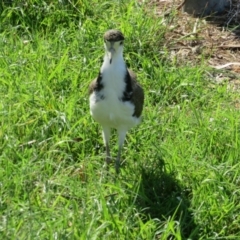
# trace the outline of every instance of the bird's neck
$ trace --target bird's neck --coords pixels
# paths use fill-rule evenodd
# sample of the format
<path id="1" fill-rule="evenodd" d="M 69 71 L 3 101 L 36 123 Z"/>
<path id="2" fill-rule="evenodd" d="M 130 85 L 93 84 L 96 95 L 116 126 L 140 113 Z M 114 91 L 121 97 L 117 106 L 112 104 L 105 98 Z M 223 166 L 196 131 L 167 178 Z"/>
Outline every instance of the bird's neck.
<path id="1" fill-rule="evenodd" d="M 102 74 L 102 80 L 107 90 L 108 89 L 113 90 L 118 93 L 117 94 L 118 97 L 121 97 L 125 87 L 125 83 L 124 81 L 127 69 L 126 66 L 125 62 L 122 55 L 117 55 L 113 56 L 111 64 L 109 58 L 107 54 L 105 54 L 104 61 L 100 70 Z"/>
<path id="2" fill-rule="evenodd" d="M 112 57 L 112 60 L 110 64 L 110 59 L 107 53 L 105 53 L 103 65 L 106 66 L 111 67 L 109 68 L 114 68 L 121 65 L 125 65 L 125 60 L 124 62 L 123 54 L 121 53 L 114 54 Z"/>

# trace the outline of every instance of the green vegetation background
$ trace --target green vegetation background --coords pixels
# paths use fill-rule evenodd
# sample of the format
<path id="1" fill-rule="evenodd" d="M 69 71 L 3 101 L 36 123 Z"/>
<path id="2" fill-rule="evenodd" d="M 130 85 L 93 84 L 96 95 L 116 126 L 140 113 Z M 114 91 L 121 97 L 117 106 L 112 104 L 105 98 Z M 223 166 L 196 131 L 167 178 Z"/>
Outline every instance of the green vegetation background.
<path id="1" fill-rule="evenodd" d="M 119 1 L 79 0 L 45 1 L 41 0 L 7 1 L 0 2 L 0 197 L 0 239 L 162 239 L 240 239 L 240 167 L 239 110 L 235 107 L 239 100 L 239 92 L 233 91 L 227 82 L 216 84 L 209 77 L 212 70 L 208 68 L 204 56 L 200 65 L 194 66 L 187 59 L 183 64 L 176 58 L 171 58 L 170 50 L 164 47 L 165 35 L 176 16 L 174 10 L 166 17 L 155 17 L 154 6 L 142 1 L 125 0 Z M 102 62 L 103 52 L 102 34 L 109 28 L 121 29 L 126 37 L 124 55 L 128 65 L 138 74 L 138 78 L 145 90 L 146 98 L 142 124 L 130 132 L 127 138 L 123 153 L 123 164 L 120 175 L 116 177 L 112 166 L 108 175 L 104 166 L 104 148 L 101 136 L 101 128 L 90 118 L 88 102 L 88 86 L 91 80 L 96 77 Z M 116 155 L 115 135 L 111 141 L 113 155 Z"/>

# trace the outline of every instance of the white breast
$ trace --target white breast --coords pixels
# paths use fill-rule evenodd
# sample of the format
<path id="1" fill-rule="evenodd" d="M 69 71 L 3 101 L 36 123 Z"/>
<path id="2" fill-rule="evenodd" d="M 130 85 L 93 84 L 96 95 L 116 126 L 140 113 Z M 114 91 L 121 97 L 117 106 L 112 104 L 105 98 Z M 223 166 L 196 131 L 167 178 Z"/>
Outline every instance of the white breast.
<path id="1" fill-rule="evenodd" d="M 122 128 L 127 130 L 139 123 L 140 119 L 133 117 L 134 109 L 134 105 L 130 102 L 125 102 L 121 101 L 122 96 L 125 89 L 125 77 L 126 67 L 124 61 L 118 61 L 117 62 L 115 58 L 111 65 L 108 61 L 104 61 L 101 69 L 102 77 L 102 82 L 104 87 L 99 93 L 93 92 L 90 96 L 90 108 L 91 114 L 96 121 L 102 125 L 106 125 L 118 129 Z M 98 94 L 104 95 L 104 99 L 98 99 Z"/>

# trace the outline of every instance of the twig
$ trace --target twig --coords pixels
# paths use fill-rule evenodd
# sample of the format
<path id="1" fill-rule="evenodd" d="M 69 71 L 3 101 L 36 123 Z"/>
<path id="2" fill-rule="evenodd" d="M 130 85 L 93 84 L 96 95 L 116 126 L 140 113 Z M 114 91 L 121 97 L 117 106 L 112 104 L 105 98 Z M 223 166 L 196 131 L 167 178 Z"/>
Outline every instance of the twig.
<path id="1" fill-rule="evenodd" d="M 178 7 L 177 5 L 177 10 L 181 10 L 179 9 L 185 4 L 186 0 L 184 0 Z"/>
<path id="2" fill-rule="evenodd" d="M 221 46 L 216 46 L 219 48 L 240 48 L 240 45 L 219 45 Z"/>
<path id="3" fill-rule="evenodd" d="M 240 66 L 240 62 L 232 62 L 222 65 L 216 66 L 212 66 L 217 69 L 221 69 L 226 68 L 232 65 L 236 65 Z"/>

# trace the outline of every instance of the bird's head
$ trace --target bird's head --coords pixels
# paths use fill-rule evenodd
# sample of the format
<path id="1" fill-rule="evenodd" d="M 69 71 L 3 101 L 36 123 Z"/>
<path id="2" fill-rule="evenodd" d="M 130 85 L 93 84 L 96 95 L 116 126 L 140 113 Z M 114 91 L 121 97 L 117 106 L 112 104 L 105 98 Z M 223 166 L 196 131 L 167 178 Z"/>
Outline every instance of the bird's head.
<path id="1" fill-rule="evenodd" d="M 124 37 L 122 33 L 118 30 L 108 30 L 104 35 L 104 46 L 108 57 L 111 65 L 113 58 L 119 55 L 122 55 L 123 49 Z"/>

